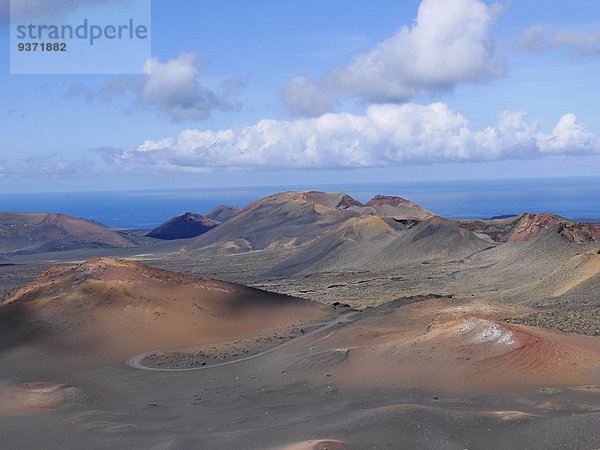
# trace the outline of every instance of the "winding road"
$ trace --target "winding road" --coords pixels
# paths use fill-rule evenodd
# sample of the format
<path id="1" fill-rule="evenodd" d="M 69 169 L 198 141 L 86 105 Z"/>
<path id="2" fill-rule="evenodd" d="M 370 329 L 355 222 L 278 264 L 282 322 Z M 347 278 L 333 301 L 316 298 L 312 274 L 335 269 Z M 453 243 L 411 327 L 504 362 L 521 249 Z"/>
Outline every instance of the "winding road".
<path id="1" fill-rule="evenodd" d="M 150 351 L 139 354 L 133 357 L 127 361 L 127 365 L 133 368 L 142 370 L 170 372 L 181 371 L 204 370 L 227 365 L 238 363 L 256 358 L 280 349 L 286 346 L 297 342 L 322 332 L 339 324 L 353 322 L 349 318 L 359 312 L 357 311 L 352 311 L 328 322 L 304 325 L 303 328 L 316 327 L 320 328 L 306 333 L 299 337 L 290 340 L 279 345 L 258 353 L 245 357 L 217 364 L 197 367 L 181 368 L 156 368 L 143 365 L 142 362 L 146 357 L 152 354 L 166 351 L 191 348 L 241 340 L 271 335 L 277 332 L 289 331 L 299 327 L 297 326 L 275 330 L 265 333 L 222 340 L 189 345 L 169 347 Z"/>

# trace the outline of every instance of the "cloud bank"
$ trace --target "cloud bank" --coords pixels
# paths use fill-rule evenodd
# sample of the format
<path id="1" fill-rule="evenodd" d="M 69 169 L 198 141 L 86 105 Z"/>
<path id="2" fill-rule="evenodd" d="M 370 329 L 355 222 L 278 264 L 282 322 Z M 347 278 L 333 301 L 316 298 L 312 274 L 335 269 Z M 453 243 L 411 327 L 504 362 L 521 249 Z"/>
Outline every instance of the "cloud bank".
<path id="1" fill-rule="evenodd" d="M 74 160 L 64 159 L 54 153 L 40 155 L 27 157 L 18 165 L 11 165 L 7 163 L 4 167 L 0 167 L 0 177 L 47 179 L 53 179 L 58 180 L 72 178 L 88 178 L 99 174 L 94 162 L 87 159 L 80 159 Z M 4 164 L 4 161 L 0 161 L 0 164 Z"/>
<path id="2" fill-rule="evenodd" d="M 509 159 L 538 158 L 547 155 L 600 153 L 600 139 L 583 128 L 572 113 L 563 115 L 550 133 L 543 133 L 539 122 L 528 123 L 524 112 L 504 112 L 496 124 L 479 131 L 472 130 L 466 118 L 443 103 L 436 103 L 426 106 L 409 103 L 400 105 L 371 105 L 363 116 L 344 113 L 329 113 L 316 118 L 288 121 L 262 120 L 252 126 L 241 126 L 219 131 L 184 130 L 178 136 L 156 141 L 149 140 L 132 150 L 96 149 L 107 161 L 126 171 L 176 171 L 199 172 L 221 169 L 239 170 L 256 168 L 275 169 L 294 169 L 359 168 L 452 162 L 479 162 Z"/>
<path id="3" fill-rule="evenodd" d="M 368 103 L 401 103 L 413 98 L 438 95 L 452 91 L 458 83 L 484 81 L 502 74 L 505 68 L 496 59 L 494 53 L 494 43 L 491 37 L 491 28 L 498 9 L 479 0 L 422 0 L 415 22 L 411 27 L 403 27 L 392 36 L 380 43 L 370 52 L 356 56 L 348 66 L 333 69 L 321 79 L 312 79 L 308 77 L 296 77 L 283 89 L 282 98 L 292 114 L 314 116 L 331 109 L 333 96 L 353 97 Z"/>

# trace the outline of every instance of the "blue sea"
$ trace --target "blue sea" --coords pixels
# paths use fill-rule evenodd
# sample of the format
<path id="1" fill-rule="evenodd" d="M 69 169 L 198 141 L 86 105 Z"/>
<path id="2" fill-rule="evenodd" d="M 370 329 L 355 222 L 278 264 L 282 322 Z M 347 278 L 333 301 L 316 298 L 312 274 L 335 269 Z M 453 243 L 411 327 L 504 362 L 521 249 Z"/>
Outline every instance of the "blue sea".
<path id="1" fill-rule="evenodd" d="M 92 219 L 111 227 L 151 228 L 176 215 L 186 212 L 205 213 L 219 205 L 244 206 L 267 195 L 288 190 L 302 190 L 343 191 L 360 201 L 365 202 L 376 194 L 396 195 L 409 199 L 442 216 L 453 218 L 488 218 L 500 215 L 519 214 L 523 212 L 548 212 L 574 219 L 600 219 L 600 177 L 568 178 L 495 179 L 489 180 L 406 182 L 357 184 L 243 187 L 170 190 L 14 194 L 0 194 L 0 211 L 37 212 L 53 212 Z"/>

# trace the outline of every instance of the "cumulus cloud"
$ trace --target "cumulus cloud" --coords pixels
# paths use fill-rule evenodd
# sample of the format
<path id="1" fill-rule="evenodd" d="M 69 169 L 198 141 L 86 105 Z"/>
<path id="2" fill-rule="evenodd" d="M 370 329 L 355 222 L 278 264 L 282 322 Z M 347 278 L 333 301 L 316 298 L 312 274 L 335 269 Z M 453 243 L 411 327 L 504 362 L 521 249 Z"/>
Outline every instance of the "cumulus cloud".
<path id="1" fill-rule="evenodd" d="M 151 58 L 146 61 L 142 70 L 143 78 L 125 77 L 116 78 L 108 82 L 97 93 L 79 82 L 71 85 L 65 94 L 67 98 L 79 97 L 91 103 L 98 95 L 105 100 L 117 96 L 132 95 L 136 104 L 143 109 L 149 109 L 168 116 L 174 121 L 207 119 L 215 109 L 225 111 L 240 108 L 234 98 L 243 83 L 239 78 L 231 78 L 221 83 L 219 92 L 203 86 L 200 81 L 201 69 L 200 59 L 196 53 L 190 52 L 181 54 L 176 58 L 162 62 L 157 58 Z"/>
<path id="2" fill-rule="evenodd" d="M 596 136 L 586 131 L 584 127 L 578 123 L 575 114 L 569 113 L 562 116 L 550 135 L 542 135 L 540 138 L 542 146 L 547 153 L 554 153 L 561 154 L 567 151 L 579 153 L 585 153 L 598 151 L 600 142 Z"/>
<path id="3" fill-rule="evenodd" d="M 490 34 L 491 28 L 498 9 L 479 0 L 423 0 L 419 7 L 414 25 L 402 27 L 394 35 L 380 43 L 370 52 L 358 55 L 348 66 L 333 69 L 320 80 L 313 80 L 302 77 L 295 78 L 284 89 L 283 99 L 292 113 L 310 115 L 312 111 L 320 113 L 324 106 L 333 104 L 327 97 L 332 95 L 354 97 L 370 103 L 405 102 L 412 98 L 439 95 L 453 90 L 459 82 L 480 82 L 502 74 L 503 67 L 494 56 L 494 43 Z M 308 92 L 308 96 L 301 95 Z"/>
<path id="4" fill-rule="evenodd" d="M 592 56 L 600 56 L 600 31 L 573 31 L 559 30 L 544 24 L 538 24 L 526 29 L 520 41 L 520 48 L 529 51 L 546 51 L 556 49 L 564 49 L 574 58 L 580 58 Z"/>
<path id="5" fill-rule="evenodd" d="M 145 82 L 139 94 L 139 99 L 141 103 L 165 112 L 170 115 L 172 119 L 178 121 L 188 119 L 204 119 L 208 117 L 213 109 L 227 110 L 235 107 L 228 99 L 202 86 L 198 80 L 200 73 L 199 57 L 194 53 L 182 53 L 178 58 L 167 61 L 163 63 L 156 58 L 152 58 L 147 61 L 143 69 L 145 77 Z"/>
<path id="6" fill-rule="evenodd" d="M 304 169 L 377 167 L 430 163 L 488 161 L 507 159 L 534 158 L 558 154 L 587 154 L 600 153 L 600 140 L 578 124 L 573 114 L 564 114 L 550 134 L 541 131 L 541 122 L 528 123 L 523 112 L 504 112 L 496 125 L 477 131 L 471 129 L 466 118 L 443 103 L 436 103 L 426 106 L 407 103 L 400 105 L 371 105 L 363 116 L 344 113 L 329 113 L 316 118 L 288 121 L 262 120 L 254 125 L 236 127 L 220 131 L 184 130 L 178 136 L 159 140 L 149 140 L 132 150 L 104 149 L 99 150 L 106 160 L 124 170 L 186 171 L 199 172 L 218 169 L 285 168 Z"/>

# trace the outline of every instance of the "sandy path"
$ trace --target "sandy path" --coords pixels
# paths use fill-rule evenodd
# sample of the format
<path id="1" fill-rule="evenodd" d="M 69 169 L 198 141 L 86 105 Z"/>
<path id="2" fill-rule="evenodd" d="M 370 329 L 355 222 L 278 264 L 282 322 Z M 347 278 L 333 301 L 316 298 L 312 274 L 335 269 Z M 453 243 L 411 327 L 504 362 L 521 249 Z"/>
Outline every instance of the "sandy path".
<path id="1" fill-rule="evenodd" d="M 234 360 L 208 366 L 184 368 L 156 368 L 144 366 L 142 362 L 146 357 L 154 353 L 181 349 L 185 349 L 241 340 L 271 335 L 276 332 L 289 331 L 298 327 L 291 327 L 283 329 L 275 330 L 265 333 L 248 336 L 238 337 L 231 339 L 199 343 L 190 345 L 169 347 L 165 348 L 148 351 L 137 355 L 127 361 L 127 365 L 133 368 L 151 371 L 183 371 L 200 370 L 213 368 L 232 364 L 257 358 L 291 344 L 305 339 L 342 323 L 353 322 L 349 318 L 359 312 L 353 311 L 331 321 L 327 322 L 313 324 L 303 325 L 304 328 L 319 326 L 320 328 L 309 332 L 301 336 L 256 354 Z"/>

